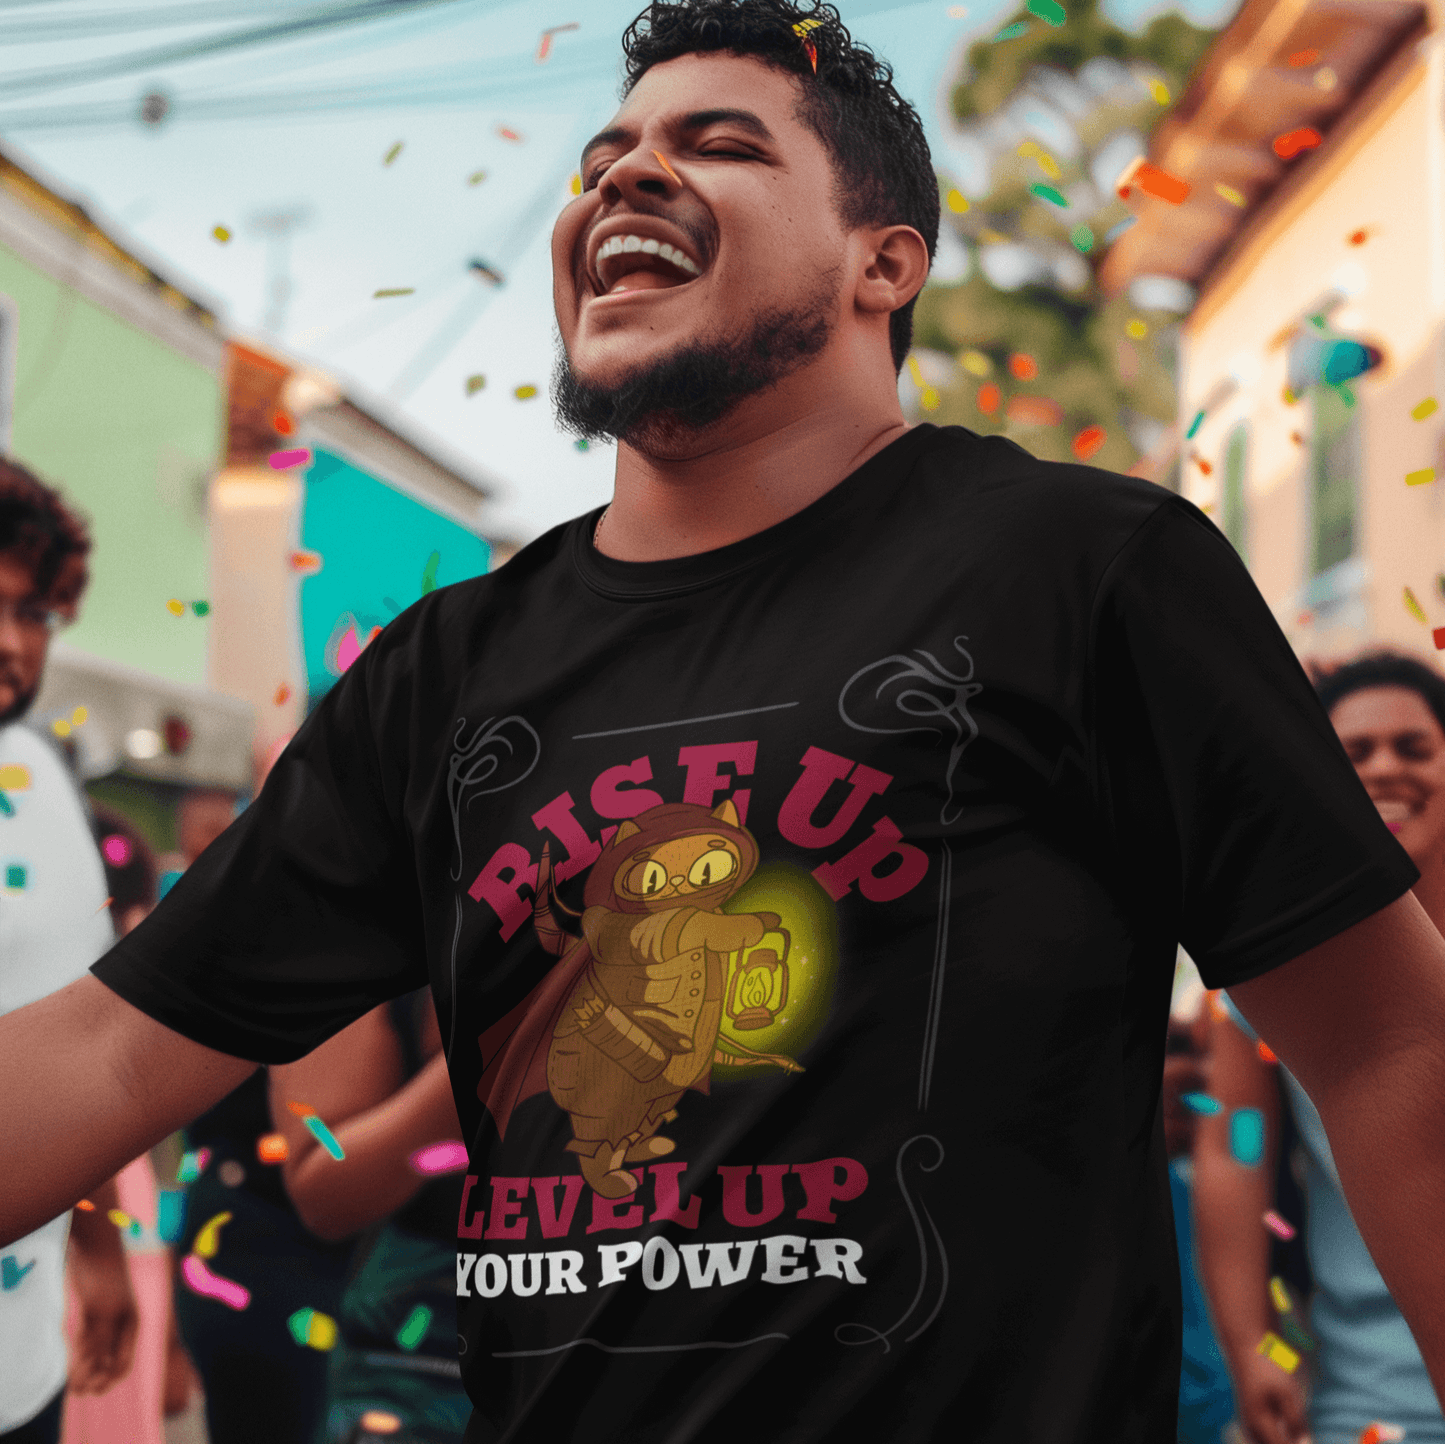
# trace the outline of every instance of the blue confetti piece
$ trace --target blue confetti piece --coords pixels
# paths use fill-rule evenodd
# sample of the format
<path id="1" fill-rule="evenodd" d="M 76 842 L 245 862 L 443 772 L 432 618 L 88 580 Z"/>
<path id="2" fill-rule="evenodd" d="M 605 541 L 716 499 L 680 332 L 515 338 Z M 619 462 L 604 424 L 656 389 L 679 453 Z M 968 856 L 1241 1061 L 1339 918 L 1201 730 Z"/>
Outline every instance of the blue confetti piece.
<path id="1" fill-rule="evenodd" d="M 186 1190 L 163 1188 L 158 1191 L 157 1202 L 157 1233 L 161 1240 L 168 1243 L 176 1242 L 183 1234 L 186 1208 Z"/>
<path id="2" fill-rule="evenodd" d="M 1202 1115 L 1213 1115 L 1221 1112 L 1223 1106 L 1219 1101 L 1204 1093 L 1192 1092 L 1182 1095 L 1182 1101 L 1193 1111 Z"/>
<path id="3" fill-rule="evenodd" d="M 1192 439 L 1201 427 L 1205 419 L 1206 413 L 1202 409 L 1197 412 L 1190 425 L 1186 433 L 1186 439 Z"/>
<path id="4" fill-rule="evenodd" d="M 993 37 L 993 42 L 998 43 L 1013 39 L 1027 32 L 1030 27 L 1028 22 L 1022 21 L 1010 25 Z"/>
<path id="5" fill-rule="evenodd" d="M 1105 244 L 1111 243 L 1138 222 L 1138 216 L 1130 215 L 1113 226 L 1105 235 Z"/>
<path id="6" fill-rule="evenodd" d="M 336 1161 L 344 1160 L 345 1155 L 342 1147 L 322 1120 L 316 1114 L 310 1114 L 304 1118 L 305 1125 L 317 1140 Z"/>
<path id="7" fill-rule="evenodd" d="M 8 797 L 3 791 L 0 791 L 0 815 L 9 816 L 15 816 L 15 809 Z"/>
<path id="8" fill-rule="evenodd" d="M 1263 1158 L 1265 1137 L 1264 1122 L 1262 1111 L 1256 1108 L 1242 1108 L 1233 1111 L 1230 1120 L 1230 1144 L 1232 1154 L 1239 1163 L 1251 1167 L 1258 1165 Z"/>

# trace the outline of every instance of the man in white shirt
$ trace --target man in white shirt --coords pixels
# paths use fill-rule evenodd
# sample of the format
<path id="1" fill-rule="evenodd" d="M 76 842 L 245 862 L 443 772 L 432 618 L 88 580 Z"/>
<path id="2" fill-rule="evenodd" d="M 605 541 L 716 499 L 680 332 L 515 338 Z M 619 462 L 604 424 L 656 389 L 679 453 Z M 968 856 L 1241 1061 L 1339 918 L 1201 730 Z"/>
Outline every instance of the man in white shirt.
<path id="1" fill-rule="evenodd" d="M 74 982 L 113 941 L 102 866 L 90 833 L 82 800 L 54 749 L 20 721 L 36 698 L 52 631 L 74 617 L 85 583 L 89 538 L 55 493 L 12 462 L 0 459 L 0 1015 L 15 1010 Z M 133 1356 L 137 1315 L 118 1228 L 107 1215 L 119 1205 L 113 1178 L 87 1200 L 94 1206 L 64 1214 L 0 1251 L 0 1440 L 5 1444 L 52 1444 L 59 1439 L 65 1389 L 80 1393 L 101 1393 L 128 1371 Z M 82 1312 L 69 1365 L 63 1329 L 67 1237 L 69 1265 Z"/>

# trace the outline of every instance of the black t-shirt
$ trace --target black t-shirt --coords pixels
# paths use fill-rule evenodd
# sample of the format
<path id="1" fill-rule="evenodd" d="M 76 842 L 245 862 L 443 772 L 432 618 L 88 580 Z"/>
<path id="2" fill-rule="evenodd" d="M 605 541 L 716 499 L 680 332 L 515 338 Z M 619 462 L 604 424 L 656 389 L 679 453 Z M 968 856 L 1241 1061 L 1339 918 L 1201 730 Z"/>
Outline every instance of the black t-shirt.
<path id="1" fill-rule="evenodd" d="M 1179 1279 L 1159 1104 L 1176 941 L 1217 988 L 1258 976 L 1389 904 L 1418 876 L 1367 799 L 1299 665 L 1229 543 L 1188 503 L 1148 483 L 1036 460 L 1008 442 L 925 425 L 914 428 L 798 515 L 707 555 L 636 565 L 602 557 L 590 544 L 596 513 L 548 533 L 494 574 L 432 593 L 387 627 L 299 731 L 256 800 L 141 927 L 94 966 L 99 978 L 163 1023 L 214 1048 L 270 1063 L 294 1059 L 381 1001 L 431 983 L 471 1160 L 458 1227 L 459 1343 L 475 1441 L 923 1441 L 1062 1444 L 1173 1440 L 1180 1359 Z"/>

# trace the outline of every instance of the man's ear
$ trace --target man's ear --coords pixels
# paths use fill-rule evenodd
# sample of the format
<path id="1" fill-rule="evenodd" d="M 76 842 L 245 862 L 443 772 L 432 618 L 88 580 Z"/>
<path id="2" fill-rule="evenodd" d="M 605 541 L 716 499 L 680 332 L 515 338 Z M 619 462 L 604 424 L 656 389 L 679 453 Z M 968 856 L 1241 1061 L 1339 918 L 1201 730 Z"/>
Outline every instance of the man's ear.
<path id="1" fill-rule="evenodd" d="M 855 295 L 856 304 L 864 311 L 890 313 L 901 308 L 916 296 L 926 282 L 930 267 L 927 245 L 920 233 L 911 227 L 900 225 L 863 229 L 857 234 L 866 248 L 867 265 L 860 276 Z"/>

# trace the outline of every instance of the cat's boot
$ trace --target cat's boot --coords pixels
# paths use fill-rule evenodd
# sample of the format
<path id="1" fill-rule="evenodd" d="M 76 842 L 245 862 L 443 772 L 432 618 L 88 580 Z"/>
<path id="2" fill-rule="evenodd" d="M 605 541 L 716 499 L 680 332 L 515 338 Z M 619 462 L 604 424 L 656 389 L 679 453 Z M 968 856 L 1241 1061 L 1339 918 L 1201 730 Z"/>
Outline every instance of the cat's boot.
<path id="1" fill-rule="evenodd" d="M 597 1194 L 607 1199 L 621 1199 L 635 1192 L 639 1185 L 636 1176 L 622 1167 L 627 1151 L 625 1139 L 622 1147 L 614 1148 L 605 1140 L 596 1145 L 595 1152 L 587 1151 L 588 1145 L 575 1139 L 567 1148 L 579 1154 L 579 1166 L 584 1179 Z"/>
<path id="2" fill-rule="evenodd" d="M 675 1140 L 653 1133 L 652 1136 L 642 1137 L 633 1142 L 626 1149 L 624 1157 L 626 1163 L 642 1163 L 671 1154 L 676 1148 Z"/>

